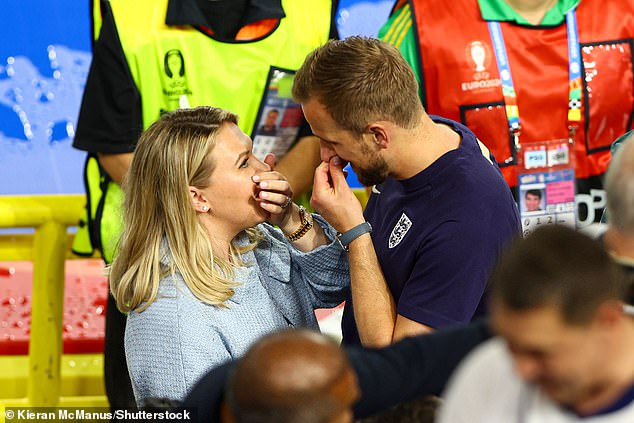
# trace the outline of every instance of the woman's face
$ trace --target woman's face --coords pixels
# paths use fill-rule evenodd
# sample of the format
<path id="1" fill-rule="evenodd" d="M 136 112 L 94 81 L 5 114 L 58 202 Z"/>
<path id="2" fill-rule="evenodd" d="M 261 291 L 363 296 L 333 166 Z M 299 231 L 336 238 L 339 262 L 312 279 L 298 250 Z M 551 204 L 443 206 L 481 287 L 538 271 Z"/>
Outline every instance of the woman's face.
<path id="1" fill-rule="evenodd" d="M 222 125 L 216 137 L 216 144 L 211 153 L 215 167 L 210 177 L 208 187 L 201 191 L 209 203 L 211 217 L 219 224 L 226 225 L 226 229 L 237 232 L 254 226 L 267 220 L 269 215 L 259 204 L 256 200 L 257 194 L 256 185 L 251 178 L 257 173 L 271 170 L 269 166 L 257 158 L 252 153 L 252 140 L 245 134 L 235 124 L 227 122 Z"/>

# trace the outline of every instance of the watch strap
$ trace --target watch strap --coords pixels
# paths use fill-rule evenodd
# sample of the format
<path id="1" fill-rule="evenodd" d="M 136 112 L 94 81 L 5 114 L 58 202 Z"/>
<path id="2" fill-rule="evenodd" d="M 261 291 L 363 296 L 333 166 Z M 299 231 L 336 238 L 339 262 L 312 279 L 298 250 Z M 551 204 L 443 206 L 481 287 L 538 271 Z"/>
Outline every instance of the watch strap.
<path id="1" fill-rule="evenodd" d="M 363 234 L 372 232 L 372 228 L 369 222 L 364 222 L 360 224 L 341 234 L 338 234 L 337 238 L 339 242 L 344 250 L 348 251 L 348 245 L 354 240 Z"/>

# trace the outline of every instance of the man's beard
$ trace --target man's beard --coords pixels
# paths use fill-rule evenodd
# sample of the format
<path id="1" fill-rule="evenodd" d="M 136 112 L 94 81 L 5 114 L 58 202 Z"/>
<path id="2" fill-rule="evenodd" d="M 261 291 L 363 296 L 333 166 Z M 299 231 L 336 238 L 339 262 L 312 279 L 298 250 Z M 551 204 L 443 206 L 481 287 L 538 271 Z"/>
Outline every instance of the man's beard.
<path id="1" fill-rule="evenodd" d="M 368 167 L 364 169 L 360 168 L 355 168 L 353 165 L 353 169 L 357 175 L 359 182 L 365 186 L 370 187 L 384 182 L 389 174 L 387 162 L 381 157 L 377 155 L 370 160 Z"/>

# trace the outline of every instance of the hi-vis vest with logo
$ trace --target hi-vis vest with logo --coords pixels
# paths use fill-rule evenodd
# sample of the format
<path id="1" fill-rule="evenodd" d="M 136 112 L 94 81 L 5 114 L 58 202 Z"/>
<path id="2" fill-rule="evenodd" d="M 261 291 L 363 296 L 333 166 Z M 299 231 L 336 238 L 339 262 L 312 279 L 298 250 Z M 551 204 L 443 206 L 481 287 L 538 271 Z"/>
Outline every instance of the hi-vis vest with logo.
<path id="1" fill-rule="evenodd" d="M 461 122 L 469 127 L 494 154 L 509 186 L 517 186 L 517 166 L 505 112 L 501 82 L 487 22 L 482 19 L 477 0 L 458 0 L 442 2 L 410 0 L 418 35 L 424 102 L 428 112 Z M 575 138 L 576 178 L 586 178 L 604 173 L 610 160 L 609 146 L 614 140 L 631 128 L 634 103 L 633 49 L 634 25 L 634 0 L 582 0 L 576 10 L 583 68 L 582 122 Z M 565 22 L 556 27 L 529 27 L 501 21 L 501 26 L 513 79 L 515 85 L 522 128 L 520 138 L 521 144 L 568 137 L 567 117 L 569 92 L 567 32 Z"/>
<path id="2" fill-rule="evenodd" d="M 270 35 L 253 41 L 219 42 L 190 26 L 166 26 L 165 21 L 168 0 L 111 0 L 102 3 L 102 7 L 109 5 L 130 71 L 142 98 L 142 112 L 144 129 L 160 117 L 161 113 L 179 108 L 209 105 L 229 110 L 239 115 L 239 126 L 246 134 L 251 134 L 266 87 L 271 67 L 294 71 L 300 67 L 307 54 L 327 41 L 330 31 L 332 4 L 330 0 L 315 0 L 307 1 L 283 0 L 282 4 L 286 16 Z M 96 195 L 90 191 L 88 197 L 91 202 L 103 201 L 100 194 L 106 191 L 109 199 L 105 200 L 100 217 L 96 214 L 98 206 L 88 205 L 91 215 L 85 228 L 101 224 L 102 228 L 92 230 L 90 239 L 94 247 L 100 249 L 107 263 L 112 260 L 121 229 L 120 211 L 122 194 L 118 185 L 108 182 Z M 93 249 L 86 243 L 87 236 L 79 234 L 73 248 L 76 253 L 91 254 Z M 98 186 L 99 174 L 87 172 L 87 189 Z M 108 10 L 102 10 L 103 20 L 107 19 Z M 99 27 L 100 20 L 94 23 Z"/>

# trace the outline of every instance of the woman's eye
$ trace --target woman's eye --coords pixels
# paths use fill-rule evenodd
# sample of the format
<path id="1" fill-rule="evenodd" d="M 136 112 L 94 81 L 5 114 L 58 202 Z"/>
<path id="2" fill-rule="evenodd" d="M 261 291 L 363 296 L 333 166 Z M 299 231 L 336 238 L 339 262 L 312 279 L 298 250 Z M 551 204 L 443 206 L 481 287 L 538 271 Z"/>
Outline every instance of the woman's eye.
<path id="1" fill-rule="evenodd" d="M 240 165 L 239 167 L 242 168 L 244 168 L 248 167 L 248 159 L 245 159 Z"/>

